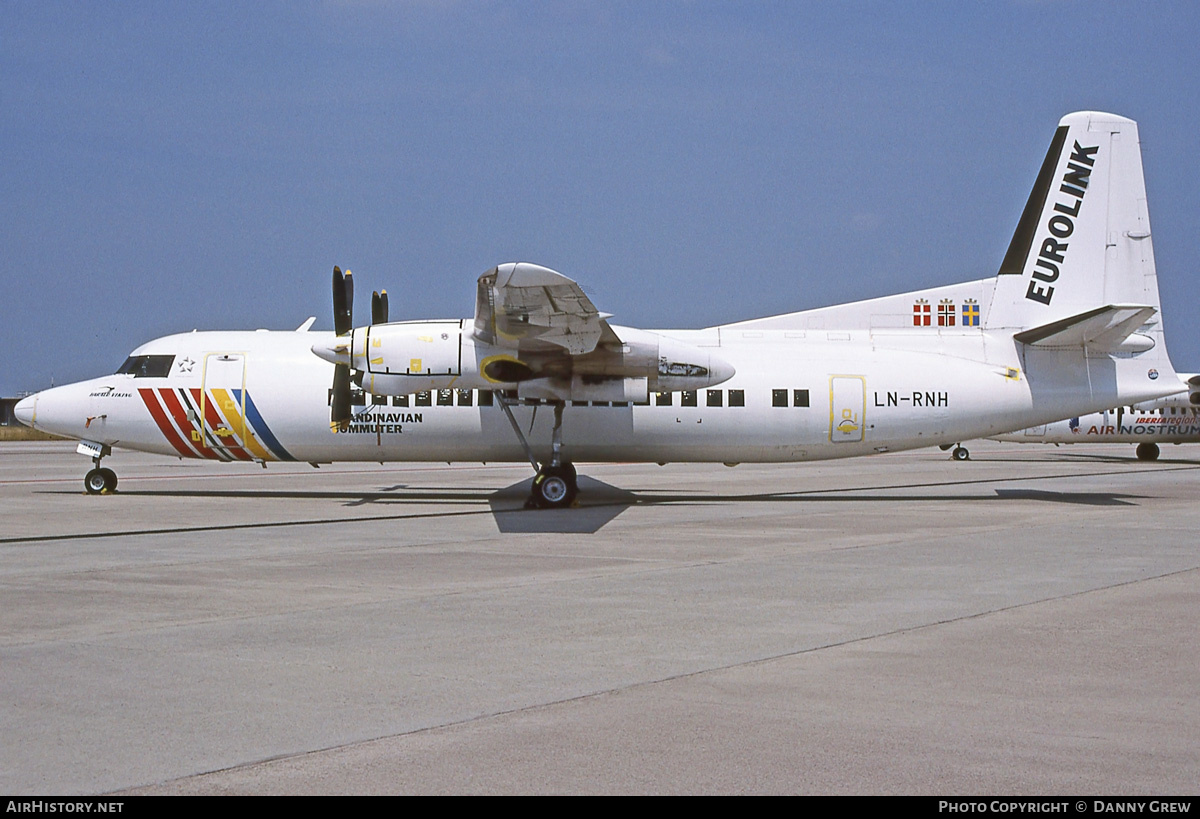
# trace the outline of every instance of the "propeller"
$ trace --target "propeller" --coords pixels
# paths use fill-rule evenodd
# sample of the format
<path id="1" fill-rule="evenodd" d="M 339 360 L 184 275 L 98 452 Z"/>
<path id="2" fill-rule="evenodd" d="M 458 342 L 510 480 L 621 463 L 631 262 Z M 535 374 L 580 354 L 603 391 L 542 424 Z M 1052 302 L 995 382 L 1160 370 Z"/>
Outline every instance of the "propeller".
<path id="1" fill-rule="evenodd" d="M 348 270 L 343 274 L 339 267 L 335 266 L 333 270 L 333 294 L 335 335 L 341 336 L 350 332 L 353 327 L 352 319 L 353 301 L 353 286 L 352 273 Z"/>
<path id="2" fill-rule="evenodd" d="M 320 343 L 313 346 L 313 353 L 335 364 L 330 417 L 331 428 L 343 431 L 347 429 L 352 418 L 352 384 L 357 383 L 361 388 L 363 373 L 352 371 L 350 364 L 353 360 L 350 347 L 353 343 L 353 280 L 350 270 L 343 272 L 335 265 L 332 279 L 335 339 L 330 344 Z M 385 291 L 372 293 L 372 324 L 383 324 L 388 322 L 388 297 Z"/>
<path id="3" fill-rule="evenodd" d="M 387 290 L 372 293 L 372 324 L 384 324 L 388 322 L 388 301 Z"/>
<path id="4" fill-rule="evenodd" d="M 353 285 L 352 274 L 348 269 L 344 274 L 336 265 L 333 270 L 333 300 L 335 333 L 339 338 L 348 335 L 353 330 Z M 335 363 L 330 418 L 331 427 L 343 430 L 347 429 L 352 416 L 351 395 L 351 371 L 347 364 Z"/>

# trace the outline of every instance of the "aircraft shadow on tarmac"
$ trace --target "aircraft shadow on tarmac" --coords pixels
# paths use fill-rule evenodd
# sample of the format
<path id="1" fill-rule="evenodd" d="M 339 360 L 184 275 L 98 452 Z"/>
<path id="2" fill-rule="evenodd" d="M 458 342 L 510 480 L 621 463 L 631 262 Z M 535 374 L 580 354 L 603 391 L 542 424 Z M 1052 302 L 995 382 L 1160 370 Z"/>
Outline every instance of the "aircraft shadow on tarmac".
<path id="1" fill-rule="evenodd" d="M 532 478 L 499 489 L 444 487 L 415 487 L 404 484 L 384 486 L 375 491 L 185 490 L 159 489 L 119 490 L 117 496 L 150 497 L 240 498 L 254 500 L 310 500 L 338 502 L 344 507 L 372 507 L 382 509 L 431 503 L 436 509 L 415 511 L 421 517 L 478 515 L 483 501 L 501 533 L 535 534 L 539 533 L 594 534 L 632 506 L 764 503 L 835 503 L 1008 502 L 1035 501 L 1096 506 L 1134 506 L 1143 496 L 1113 492 L 1073 491 L 995 487 L 996 478 L 970 478 L 917 484 L 903 483 L 744 494 L 627 490 L 580 474 L 580 500 L 574 508 L 550 510 L 526 509 Z M 983 491 L 966 495 L 939 490 L 975 484 Z M 260 522 L 252 524 L 231 524 L 231 528 L 285 525 L 289 522 Z M 379 519 L 411 517 L 413 513 L 383 514 Z M 323 519 L 290 522 L 295 525 L 329 522 Z M 1028 477 L 1001 480 L 1032 480 Z"/>
<path id="2" fill-rule="evenodd" d="M 595 533 L 632 506 L 770 503 L 854 503 L 997 502 L 1006 503 L 1034 501 L 1105 507 L 1136 505 L 1145 496 L 1105 491 L 1060 491 L 1017 487 L 999 488 L 995 485 L 1128 476 L 1125 462 L 1110 471 L 1089 470 L 1051 475 L 1026 475 L 1000 477 L 958 472 L 955 478 L 918 483 L 905 482 L 747 493 L 687 491 L 619 488 L 580 474 L 580 500 L 574 508 L 553 510 L 525 509 L 532 478 L 496 490 L 485 487 L 389 485 L 374 490 L 176 489 L 157 487 L 153 489 L 121 488 L 115 496 L 158 498 L 241 499 L 260 501 L 321 501 L 348 507 L 372 507 L 382 514 L 275 520 L 235 521 L 168 528 L 172 531 L 320 525 L 348 520 L 395 520 L 411 518 L 474 516 L 490 513 L 501 533 Z M 1137 472 L 1195 470 L 1196 463 L 1154 463 Z M 37 490 L 54 494 L 78 494 L 74 490 Z M 0 540 L 46 540 L 44 536 Z M 977 490 L 964 494 L 962 490 L 973 486 Z M 61 535 L 74 538 L 93 535 Z"/>
<path id="3" fill-rule="evenodd" d="M 641 499 L 638 494 L 580 475 L 578 479 L 580 498 L 576 506 L 568 509 L 528 510 L 523 507 L 531 492 L 532 478 L 511 485 L 492 494 L 488 501 L 499 531 L 506 533 L 594 533 Z"/>

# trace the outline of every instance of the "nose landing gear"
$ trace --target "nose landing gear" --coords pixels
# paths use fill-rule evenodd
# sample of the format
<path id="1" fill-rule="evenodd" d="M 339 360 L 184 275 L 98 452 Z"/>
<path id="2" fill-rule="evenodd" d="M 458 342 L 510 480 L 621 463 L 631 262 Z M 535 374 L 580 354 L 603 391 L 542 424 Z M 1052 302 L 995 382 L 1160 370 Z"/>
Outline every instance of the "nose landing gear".
<path id="1" fill-rule="evenodd" d="M 81 442 L 77 448 L 78 453 L 91 455 L 95 467 L 87 473 L 84 479 L 85 490 L 89 494 L 113 494 L 116 490 L 118 479 L 115 471 L 100 466 L 102 458 L 112 452 L 108 445 L 96 444 L 89 442 Z"/>
<path id="2" fill-rule="evenodd" d="M 115 492 L 118 480 L 114 471 L 108 468 L 97 467 L 88 472 L 84 480 L 85 488 L 88 494 L 110 494 Z"/>

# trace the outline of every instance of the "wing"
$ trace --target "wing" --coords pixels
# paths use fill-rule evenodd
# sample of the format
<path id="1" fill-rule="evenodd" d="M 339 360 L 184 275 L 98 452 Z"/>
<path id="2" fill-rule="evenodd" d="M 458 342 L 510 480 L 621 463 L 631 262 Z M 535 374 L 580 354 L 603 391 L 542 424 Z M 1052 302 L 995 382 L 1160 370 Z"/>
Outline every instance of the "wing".
<path id="1" fill-rule="evenodd" d="M 575 281 L 550 269 L 529 263 L 506 263 L 490 270 L 479 278 L 475 319 L 475 337 L 496 346 L 527 350 L 543 350 L 561 348 L 571 355 L 584 355 L 594 350 L 600 342 L 620 342 L 606 320 L 610 314 L 600 314 Z"/>

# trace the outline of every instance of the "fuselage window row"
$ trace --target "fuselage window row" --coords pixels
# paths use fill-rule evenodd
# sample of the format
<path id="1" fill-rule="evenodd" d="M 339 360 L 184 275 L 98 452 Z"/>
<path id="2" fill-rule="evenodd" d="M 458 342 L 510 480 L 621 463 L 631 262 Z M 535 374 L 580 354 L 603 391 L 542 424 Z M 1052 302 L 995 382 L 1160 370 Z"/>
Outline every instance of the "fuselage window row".
<path id="1" fill-rule="evenodd" d="M 494 406 L 494 392 L 487 390 L 442 389 L 435 391 L 421 391 L 411 394 L 390 396 L 390 403 L 392 407 L 473 406 Z M 698 391 L 681 391 L 677 393 L 667 392 L 655 392 L 650 400 L 642 402 L 614 401 L 569 401 L 570 406 L 581 407 L 674 406 L 676 394 L 681 407 L 700 407 Z M 731 407 L 736 408 L 746 407 L 745 389 L 709 389 L 704 392 L 704 406 L 711 408 Z M 809 389 L 772 389 L 772 407 L 809 407 Z M 388 406 L 389 396 L 356 390 L 351 395 L 352 406 Z M 551 405 L 553 400 L 534 398 L 519 398 L 514 391 L 507 391 L 506 398 L 513 403 L 528 406 Z M 328 390 L 327 403 L 332 403 L 332 390 Z"/>

